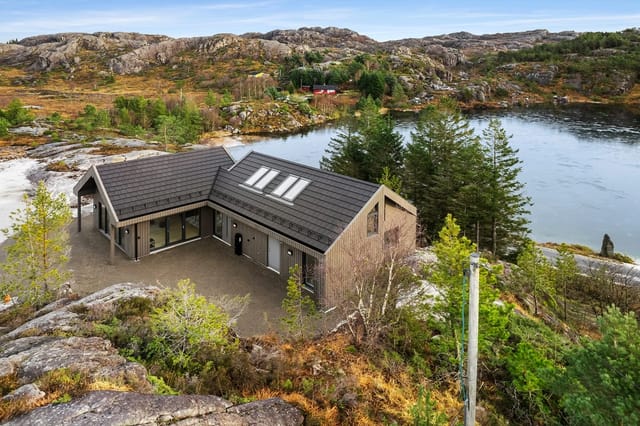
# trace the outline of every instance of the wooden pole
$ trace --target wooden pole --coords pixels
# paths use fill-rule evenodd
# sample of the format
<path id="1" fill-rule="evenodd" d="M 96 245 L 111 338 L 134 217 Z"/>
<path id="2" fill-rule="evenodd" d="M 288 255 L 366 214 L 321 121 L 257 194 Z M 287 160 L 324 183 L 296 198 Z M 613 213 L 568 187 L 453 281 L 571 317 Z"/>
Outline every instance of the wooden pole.
<path id="1" fill-rule="evenodd" d="M 479 253 L 473 253 L 470 257 L 470 283 L 469 287 L 468 340 L 468 355 L 467 378 L 467 400 L 465 406 L 465 426 L 475 426 L 476 410 L 477 376 L 478 342 L 479 304 Z"/>
<path id="2" fill-rule="evenodd" d="M 116 229 L 115 226 L 111 225 L 110 228 L 110 247 L 109 264 L 112 265 L 114 264 L 115 252 L 115 233 Z"/>

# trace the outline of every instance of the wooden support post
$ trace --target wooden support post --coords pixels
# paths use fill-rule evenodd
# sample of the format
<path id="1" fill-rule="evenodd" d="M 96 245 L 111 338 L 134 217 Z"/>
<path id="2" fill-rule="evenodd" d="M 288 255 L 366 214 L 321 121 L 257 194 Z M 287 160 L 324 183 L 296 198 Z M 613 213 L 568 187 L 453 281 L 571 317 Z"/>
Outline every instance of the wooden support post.
<path id="1" fill-rule="evenodd" d="M 110 228 L 110 255 L 109 264 L 112 265 L 114 264 L 115 252 L 115 226 L 111 225 Z"/>
<path id="2" fill-rule="evenodd" d="M 81 232 L 82 225 L 81 223 L 82 219 L 81 208 L 81 195 L 78 195 L 77 206 L 77 222 L 78 232 Z"/>

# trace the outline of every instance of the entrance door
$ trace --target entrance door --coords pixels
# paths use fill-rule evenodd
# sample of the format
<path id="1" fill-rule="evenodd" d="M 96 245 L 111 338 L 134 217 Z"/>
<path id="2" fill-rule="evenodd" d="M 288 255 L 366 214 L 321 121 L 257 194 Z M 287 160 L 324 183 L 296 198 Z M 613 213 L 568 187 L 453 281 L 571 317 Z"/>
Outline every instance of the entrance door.
<path id="1" fill-rule="evenodd" d="M 234 253 L 239 256 L 243 254 L 242 244 L 243 238 L 241 233 L 236 233 L 234 239 Z"/>
<path id="2" fill-rule="evenodd" d="M 269 235 L 268 242 L 268 267 L 279 273 L 280 271 L 280 241 Z"/>

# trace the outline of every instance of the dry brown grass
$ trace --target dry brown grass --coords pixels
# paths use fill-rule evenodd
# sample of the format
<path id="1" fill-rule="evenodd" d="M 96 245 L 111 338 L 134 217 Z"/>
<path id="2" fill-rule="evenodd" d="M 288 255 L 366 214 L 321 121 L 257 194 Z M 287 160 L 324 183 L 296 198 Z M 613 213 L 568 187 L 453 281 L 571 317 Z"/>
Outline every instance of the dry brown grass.
<path id="1" fill-rule="evenodd" d="M 416 403 L 419 385 L 430 387 L 426 381 L 416 379 L 403 362 L 385 364 L 382 359 L 383 348 L 359 351 L 352 347 L 349 337 L 343 334 L 335 334 L 317 340 L 298 343 L 272 341 L 282 354 L 284 364 L 278 385 L 244 394 L 245 397 L 261 399 L 277 396 L 299 407 L 306 413 L 311 424 L 338 424 L 377 425 L 387 423 L 407 424 L 411 422 L 410 409 Z M 433 391 L 434 398 L 446 413 L 457 413 L 461 404 L 448 389 L 443 395 Z M 356 396 L 355 404 L 346 403 L 343 397 L 348 394 Z M 269 346 L 264 342 L 259 343 L 264 346 Z"/>
<path id="2" fill-rule="evenodd" d="M 54 162 L 51 162 L 47 164 L 46 169 L 47 171 L 60 172 L 68 172 L 77 171 L 78 169 L 76 165 L 67 163 L 62 160 Z"/>

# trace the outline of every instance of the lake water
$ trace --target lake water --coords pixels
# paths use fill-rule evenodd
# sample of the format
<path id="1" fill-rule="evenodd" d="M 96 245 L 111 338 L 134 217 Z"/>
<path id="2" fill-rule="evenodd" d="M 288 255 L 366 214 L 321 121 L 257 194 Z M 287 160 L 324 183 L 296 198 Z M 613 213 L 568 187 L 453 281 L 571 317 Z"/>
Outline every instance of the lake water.
<path id="1" fill-rule="evenodd" d="M 532 197 L 531 224 L 533 239 L 540 242 L 546 241 L 580 243 L 599 250 L 603 234 L 608 232 L 615 245 L 615 250 L 640 260 L 640 226 L 639 222 L 640 200 L 640 117 L 616 106 L 571 106 L 555 107 L 538 107 L 516 110 L 506 110 L 472 113 L 468 117 L 479 135 L 491 117 L 499 118 L 508 134 L 513 134 L 512 145 L 519 150 L 519 156 L 523 163 L 521 179 L 526 185 L 526 194 Z M 305 133 L 277 137 L 267 137 L 255 143 L 230 148 L 232 155 L 238 158 L 253 150 L 288 159 L 317 167 L 331 138 L 340 130 L 338 125 L 319 128 Z M 408 141 L 415 122 L 415 116 L 398 116 L 398 128 Z"/>

